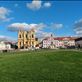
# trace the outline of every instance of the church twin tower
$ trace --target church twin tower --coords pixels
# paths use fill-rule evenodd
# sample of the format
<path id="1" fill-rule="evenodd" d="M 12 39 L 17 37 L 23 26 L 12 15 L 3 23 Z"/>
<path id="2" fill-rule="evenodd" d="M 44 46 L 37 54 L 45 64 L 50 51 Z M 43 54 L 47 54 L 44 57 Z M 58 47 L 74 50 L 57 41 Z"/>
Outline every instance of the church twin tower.
<path id="1" fill-rule="evenodd" d="M 18 48 L 21 49 L 26 48 L 24 49 L 29 48 L 31 48 L 29 47 L 34 48 L 38 43 L 38 38 L 35 38 L 35 33 L 34 29 L 29 30 L 31 31 L 19 31 L 18 34 Z"/>

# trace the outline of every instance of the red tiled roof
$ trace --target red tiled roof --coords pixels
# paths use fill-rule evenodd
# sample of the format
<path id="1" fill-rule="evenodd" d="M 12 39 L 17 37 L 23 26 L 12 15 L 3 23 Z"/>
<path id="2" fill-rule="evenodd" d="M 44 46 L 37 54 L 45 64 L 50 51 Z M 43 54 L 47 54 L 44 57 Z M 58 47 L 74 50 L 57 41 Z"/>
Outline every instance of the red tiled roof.
<path id="1" fill-rule="evenodd" d="M 67 40 L 75 40 L 77 38 L 73 37 L 57 37 L 53 39 L 56 40 L 64 40 L 62 41 Z"/>
<path id="2" fill-rule="evenodd" d="M 75 37 L 55 37 L 54 40 L 63 40 L 61 41 L 68 40 L 75 40 L 77 38 Z M 43 40 L 47 40 L 51 37 L 45 37 L 47 38 L 43 39 Z"/>
<path id="3" fill-rule="evenodd" d="M 6 44 L 13 44 L 10 42 L 3 42 Z"/>

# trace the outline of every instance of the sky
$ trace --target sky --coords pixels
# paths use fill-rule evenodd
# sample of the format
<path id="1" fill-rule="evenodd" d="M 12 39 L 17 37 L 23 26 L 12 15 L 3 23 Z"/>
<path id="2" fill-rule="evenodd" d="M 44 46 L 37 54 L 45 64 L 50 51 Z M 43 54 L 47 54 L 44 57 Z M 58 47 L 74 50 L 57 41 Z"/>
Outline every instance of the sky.
<path id="1" fill-rule="evenodd" d="M 37 1 L 33 0 L 31 1 L 0 1 L 0 38 L 6 38 L 14 40 L 17 40 L 18 35 L 17 35 L 19 30 L 24 30 L 28 31 L 33 28 L 34 30 L 35 28 L 36 36 L 37 37 L 41 38 L 49 36 L 52 34 L 56 37 L 59 36 L 81 36 L 82 34 L 82 1 L 48 1 L 50 0 L 46 1 L 38 0 Z"/>

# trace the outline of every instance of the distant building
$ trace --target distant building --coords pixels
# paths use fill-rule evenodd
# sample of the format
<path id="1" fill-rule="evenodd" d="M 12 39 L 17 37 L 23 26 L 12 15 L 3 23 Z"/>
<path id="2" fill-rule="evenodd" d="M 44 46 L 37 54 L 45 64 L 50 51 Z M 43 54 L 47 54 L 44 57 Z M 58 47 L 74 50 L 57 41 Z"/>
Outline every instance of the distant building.
<path id="1" fill-rule="evenodd" d="M 64 48 L 71 47 L 75 46 L 75 37 L 54 37 L 56 38 L 52 37 L 48 37 L 42 40 L 42 48 L 48 48 L 52 46 L 54 47 L 52 48 L 60 48 L 60 47 Z"/>
<path id="2" fill-rule="evenodd" d="M 42 48 L 48 48 L 52 45 L 55 47 L 54 43 L 53 40 L 54 42 L 53 38 L 49 37 L 48 37 L 44 39 L 43 38 L 42 44 Z"/>
<path id="3" fill-rule="evenodd" d="M 62 46 L 66 48 L 68 47 L 72 47 L 75 46 L 75 37 L 58 37 L 56 38 L 59 42 L 59 46 Z"/>
<path id="4" fill-rule="evenodd" d="M 0 44 L 0 50 L 11 50 L 12 48 L 11 49 L 11 44 L 12 43 L 8 42 L 1 41 Z"/>
<path id="5" fill-rule="evenodd" d="M 75 39 L 75 44 L 77 48 L 82 48 L 82 37 Z"/>
<path id="6" fill-rule="evenodd" d="M 26 49 L 27 48 L 35 47 L 38 42 L 38 38 L 35 37 L 35 31 L 33 29 L 29 31 L 19 31 L 18 34 L 18 47 L 19 49 L 24 48 Z"/>
<path id="7" fill-rule="evenodd" d="M 51 36 L 44 39 L 43 39 L 41 43 L 42 43 L 42 48 L 55 48 L 55 44 L 53 36 L 51 34 Z"/>
<path id="8" fill-rule="evenodd" d="M 50 48 L 53 44 L 53 48 L 63 47 L 64 46 L 63 42 L 58 39 L 60 38 L 52 38 L 51 40 L 51 37 L 49 37 L 45 38 L 42 42 L 43 46 L 42 44 L 42 48 Z"/>

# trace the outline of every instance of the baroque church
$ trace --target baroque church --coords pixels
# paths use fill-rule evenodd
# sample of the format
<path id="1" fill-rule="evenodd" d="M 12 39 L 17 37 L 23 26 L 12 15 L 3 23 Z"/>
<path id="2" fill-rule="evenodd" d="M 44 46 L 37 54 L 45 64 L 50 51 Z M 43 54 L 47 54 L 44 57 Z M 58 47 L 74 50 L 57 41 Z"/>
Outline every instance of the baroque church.
<path id="1" fill-rule="evenodd" d="M 35 33 L 34 29 L 29 30 L 31 31 L 21 31 L 21 29 L 18 33 L 18 48 L 20 49 L 33 48 L 38 44 L 38 38 L 35 37 Z"/>

